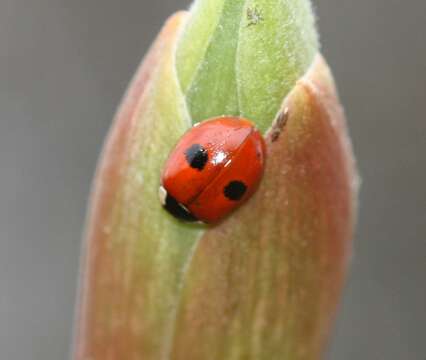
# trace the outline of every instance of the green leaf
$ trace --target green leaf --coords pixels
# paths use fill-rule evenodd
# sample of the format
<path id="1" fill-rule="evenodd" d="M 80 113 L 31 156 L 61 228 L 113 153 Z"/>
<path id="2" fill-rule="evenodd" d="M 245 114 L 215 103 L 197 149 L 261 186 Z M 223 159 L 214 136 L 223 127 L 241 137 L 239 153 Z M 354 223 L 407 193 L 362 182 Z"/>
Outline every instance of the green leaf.
<path id="1" fill-rule="evenodd" d="M 262 0 L 221 0 L 217 1 L 201 0 L 195 3 L 188 23 L 178 44 L 176 55 L 176 65 L 179 79 L 193 123 L 201 121 L 211 117 L 223 115 L 238 115 L 252 119 L 263 132 L 270 126 L 284 98 L 311 64 L 318 47 L 317 37 L 309 1 L 299 0 L 282 0 L 278 1 Z"/>

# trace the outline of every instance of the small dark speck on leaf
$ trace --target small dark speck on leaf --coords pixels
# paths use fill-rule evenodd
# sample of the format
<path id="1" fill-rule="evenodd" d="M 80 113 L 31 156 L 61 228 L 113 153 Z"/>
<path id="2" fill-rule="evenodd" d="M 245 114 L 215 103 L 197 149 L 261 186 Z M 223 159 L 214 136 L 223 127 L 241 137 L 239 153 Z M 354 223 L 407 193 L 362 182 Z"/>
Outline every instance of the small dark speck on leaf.
<path id="1" fill-rule="evenodd" d="M 252 8 L 248 7 L 247 10 L 247 18 L 248 22 L 247 27 L 249 27 L 257 24 L 264 20 L 263 16 L 260 10 L 256 7 Z"/>
<path id="2" fill-rule="evenodd" d="M 289 112 L 288 108 L 285 108 L 278 116 L 273 125 L 270 137 L 272 142 L 275 142 L 279 137 L 287 122 L 288 118 Z"/>

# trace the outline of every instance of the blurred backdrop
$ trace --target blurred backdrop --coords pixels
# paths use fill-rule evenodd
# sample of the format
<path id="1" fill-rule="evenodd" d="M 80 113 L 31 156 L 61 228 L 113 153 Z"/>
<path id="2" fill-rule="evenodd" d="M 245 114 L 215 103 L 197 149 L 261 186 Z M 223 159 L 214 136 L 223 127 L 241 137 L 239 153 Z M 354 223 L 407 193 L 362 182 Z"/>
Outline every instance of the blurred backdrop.
<path id="1" fill-rule="evenodd" d="M 188 0 L 28 0 L 0 0 L 0 284 L 0 360 L 65 360 L 69 352 L 78 270 L 80 242 L 86 204 L 98 154 L 116 108 L 136 67 L 167 16 L 174 11 L 188 6 Z M 426 360 L 426 3 L 422 0 L 314 0 L 324 52 L 333 69 L 346 110 L 363 181 L 360 212 L 352 271 L 345 294 L 328 358 L 334 360 Z"/>

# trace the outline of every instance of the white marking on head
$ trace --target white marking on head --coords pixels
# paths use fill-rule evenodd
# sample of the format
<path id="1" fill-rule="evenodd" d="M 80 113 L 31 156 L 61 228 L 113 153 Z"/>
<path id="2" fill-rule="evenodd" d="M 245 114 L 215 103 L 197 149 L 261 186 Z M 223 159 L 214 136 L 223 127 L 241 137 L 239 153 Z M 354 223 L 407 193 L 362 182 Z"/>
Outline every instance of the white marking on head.
<path id="1" fill-rule="evenodd" d="M 165 188 L 161 185 L 159 188 L 158 193 L 160 200 L 161 204 L 164 206 L 166 202 L 167 192 Z"/>

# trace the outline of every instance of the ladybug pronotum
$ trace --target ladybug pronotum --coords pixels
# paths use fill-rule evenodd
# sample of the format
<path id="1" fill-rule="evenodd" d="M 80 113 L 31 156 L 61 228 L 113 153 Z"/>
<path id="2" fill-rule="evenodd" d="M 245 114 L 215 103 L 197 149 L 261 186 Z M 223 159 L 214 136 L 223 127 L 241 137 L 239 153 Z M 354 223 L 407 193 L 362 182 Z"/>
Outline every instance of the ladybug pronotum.
<path id="1" fill-rule="evenodd" d="M 262 177 L 265 160 L 265 143 L 261 134 L 249 120 L 237 117 L 224 116 L 207 120 L 192 127 L 179 141 L 167 160 L 161 177 L 160 196 L 163 207 L 174 216 L 184 221 L 198 221 L 206 223 L 216 223 L 249 198 L 255 191 Z"/>

